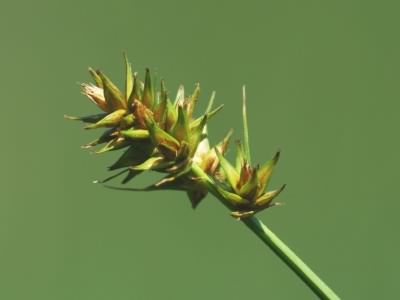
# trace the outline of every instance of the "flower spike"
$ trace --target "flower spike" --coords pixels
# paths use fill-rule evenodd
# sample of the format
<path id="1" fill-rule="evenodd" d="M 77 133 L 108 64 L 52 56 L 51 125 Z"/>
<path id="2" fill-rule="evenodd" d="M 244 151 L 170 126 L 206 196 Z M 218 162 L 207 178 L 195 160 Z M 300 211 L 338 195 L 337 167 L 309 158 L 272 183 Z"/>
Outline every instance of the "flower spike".
<path id="1" fill-rule="evenodd" d="M 150 69 L 145 70 L 144 81 L 140 80 L 138 74 L 134 72 L 126 54 L 124 52 L 125 76 L 125 88 L 123 92 L 102 72 L 88 68 L 95 84 L 81 84 L 82 92 L 104 112 L 82 117 L 65 116 L 67 119 L 78 120 L 86 123 L 85 129 L 107 128 L 105 132 L 97 139 L 83 146 L 89 148 L 104 144 L 96 153 L 125 149 L 122 155 L 110 166 L 109 170 L 121 170 L 120 172 L 107 178 L 103 182 L 108 181 L 126 173 L 122 183 L 127 183 L 144 171 L 154 171 L 167 174 L 163 180 L 145 189 L 147 190 L 166 189 L 185 190 L 194 209 L 211 189 L 231 205 L 237 218 L 245 218 L 271 206 L 274 198 L 283 190 L 284 186 L 276 191 L 265 191 L 280 154 L 279 150 L 270 161 L 254 168 L 251 164 L 247 112 L 246 87 L 242 87 L 243 142 L 237 142 L 237 152 L 235 164 L 231 164 L 224 156 L 233 131 L 229 131 L 225 138 L 215 146 L 211 148 L 207 135 L 207 124 L 211 117 L 221 110 L 222 105 L 212 109 L 216 93 L 213 92 L 203 115 L 193 117 L 200 95 L 200 86 L 197 82 L 192 94 L 186 97 L 184 87 L 179 87 L 174 102 L 170 101 L 164 80 L 160 80 L 160 90 L 156 92 Z M 192 174 L 191 168 L 196 166 L 204 172 L 204 178 L 198 178 Z M 203 183 L 206 176 L 208 184 Z"/>
<path id="2" fill-rule="evenodd" d="M 126 54 L 124 52 L 125 80 L 124 89 L 120 90 L 103 72 L 89 68 L 89 72 L 94 82 L 81 84 L 82 93 L 101 110 L 101 112 L 81 117 L 64 116 L 66 119 L 83 121 L 86 129 L 105 129 L 101 136 L 81 147 L 86 149 L 102 145 L 95 153 L 102 153 L 124 149 L 123 153 L 109 168 L 114 174 L 100 181 L 94 181 L 112 189 L 131 191 L 177 190 L 185 192 L 192 207 L 196 208 L 209 192 L 231 210 L 231 215 L 250 229 L 272 250 L 322 299 L 338 300 L 340 298 L 272 232 L 258 219 L 253 215 L 277 204 L 274 200 L 284 190 L 285 184 L 273 191 L 267 190 L 273 172 L 280 156 L 280 150 L 272 158 L 264 164 L 253 166 L 250 153 L 246 90 L 244 85 L 242 89 L 243 139 L 237 143 L 236 159 L 232 164 L 225 156 L 232 133 L 231 130 L 216 146 L 210 146 L 207 127 L 209 121 L 223 106 L 212 109 L 215 96 L 213 91 L 205 112 L 201 115 L 195 116 L 195 109 L 200 96 L 200 86 L 197 82 L 191 95 L 185 96 L 184 86 L 180 86 L 174 101 L 170 99 L 163 79 L 159 91 L 156 90 L 156 80 L 151 76 L 150 69 L 146 68 L 143 81 L 139 79 L 139 74 L 134 72 Z M 106 183 L 118 177 L 123 176 L 121 183 L 126 184 L 147 171 L 162 173 L 163 179 L 144 188 L 110 186 Z"/>

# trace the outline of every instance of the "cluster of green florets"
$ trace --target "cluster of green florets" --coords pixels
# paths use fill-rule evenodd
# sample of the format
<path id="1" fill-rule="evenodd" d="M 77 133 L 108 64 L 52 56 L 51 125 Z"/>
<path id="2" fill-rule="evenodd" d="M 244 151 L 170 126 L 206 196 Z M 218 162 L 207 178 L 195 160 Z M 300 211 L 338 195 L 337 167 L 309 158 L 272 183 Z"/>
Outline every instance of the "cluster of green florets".
<path id="1" fill-rule="evenodd" d="M 273 205 L 272 200 L 283 190 L 284 186 L 275 191 L 265 192 L 274 167 L 279 157 L 279 152 L 269 161 L 263 165 L 254 167 L 250 166 L 250 157 L 248 144 L 247 123 L 245 111 L 245 95 L 243 104 L 244 112 L 245 135 L 244 144 L 238 141 L 236 164 L 232 165 L 224 156 L 233 131 L 229 131 L 225 138 L 214 147 L 210 147 L 207 135 L 207 123 L 223 106 L 213 109 L 214 94 L 212 95 L 205 112 L 197 118 L 193 115 L 200 93 L 200 87 L 197 83 L 193 92 L 186 97 L 183 86 L 179 87 L 175 100 L 171 101 L 163 80 L 160 83 L 160 89 L 156 91 L 150 71 L 146 69 L 144 82 L 139 79 L 137 74 L 132 71 L 131 65 L 125 55 L 126 76 L 124 92 L 117 88 L 109 78 L 100 71 L 89 68 L 95 84 L 81 84 L 82 92 L 104 112 L 84 117 L 65 116 L 69 119 L 81 120 L 86 123 L 86 129 L 106 128 L 99 138 L 83 146 L 87 148 L 103 145 L 96 153 L 101 153 L 124 149 L 124 153 L 108 168 L 112 171 L 122 169 L 120 172 L 102 181 L 103 183 L 125 173 L 122 184 L 127 183 L 144 171 L 156 171 L 167 175 L 160 181 L 143 189 L 130 189 L 134 190 L 148 190 L 171 189 L 185 191 L 195 208 L 209 191 L 225 202 L 232 210 L 232 215 L 237 218 L 244 218 Z"/>

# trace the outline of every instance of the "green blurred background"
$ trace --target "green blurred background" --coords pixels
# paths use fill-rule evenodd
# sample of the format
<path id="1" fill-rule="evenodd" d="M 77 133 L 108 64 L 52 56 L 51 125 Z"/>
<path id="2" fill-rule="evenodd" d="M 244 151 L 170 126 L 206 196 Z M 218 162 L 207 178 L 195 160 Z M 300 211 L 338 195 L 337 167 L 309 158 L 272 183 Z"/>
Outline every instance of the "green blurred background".
<path id="1" fill-rule="evenodd" d="M 272 185 L 289 184 L 279 199 L 287 204 L 258 215 L 285 241 L 344 299 L 395 299 L 399 292 L 398 278 L 400 238 L 397 232 L 399 203 L 396 190 L 399 162 L 399 25 L 399 5 L 397 1 L 247 1 L 237 4 L 230 1 L 6 1 L 0 11 L 1 111 L 0 123 L 2 130 L 0 212 L 0 299 L 315 299 L 306 286 L 242 225 L 231 218 L 225 208 L 210 196 L 193 212 L 184 194 L 175 193 L 131 193 L 108 190 L 90 182 L 109 176 L 105 168 L 115 160 L 117 154 L 91 155 L 78 147 L 99 134 L 82 130 L 81 124 L 63 120 L 63 114 L 80 115 L 95 112 L 95 107 L 81 95 L 77 82 L 88 81 L 87 66 L 99 67 L 118 83 L 123 81 L 122 51 L 126 50 L 135 68 L 141 75 L 148 65 L 167 81 L 168 88 L 173 94 L 181 82 L 190 91 L 198 80 L 202 85 L 202 107 L 213 90 L 217 91 L 216 103 L 225 103 L 225 109 L 210 123 L 211 137 L 215 143 L 231 126 L 236 129 L 236 139 L 241 136 L 240 107 L 242 84 L 247 84 L 253 159 L 262 162 L 271 157 L 276 149 L 282 149 L 282 157 Z M 144 176 L 135 183 L 139 186 L 152 178 Z"/>

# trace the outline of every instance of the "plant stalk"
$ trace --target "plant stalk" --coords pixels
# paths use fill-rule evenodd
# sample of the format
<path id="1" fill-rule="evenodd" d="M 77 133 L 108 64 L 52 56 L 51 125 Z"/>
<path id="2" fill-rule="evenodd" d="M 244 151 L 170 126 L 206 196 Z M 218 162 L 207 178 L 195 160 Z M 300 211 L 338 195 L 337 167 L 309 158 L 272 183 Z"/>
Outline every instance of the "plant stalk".
<path id="1" fill-rule="evenodd" d="M 253 216 L 248 218 L 243 219 L 242 222 L 252 231 L 283 261 L 320 299 L 340 300 L 339 296 L 310 269 L 287 245 L 281 240 L 261 221 Z"/>
<path id="2" fill-rule="evenodd" d="M 244 224 L 262 240 L 264 244 L 268 246 L 296 275 L 321 299 L 340 300 L 339 296 L 325 283 L 281 240 L 264 224 L 259 219 L 254 216 L 249 217 L 241 220 Z M 233 209 L 230 204 L 224 199 L 220 195 L 209 178 L 200 167 L 193 163 L 192 167 L 192 171 L 195 176 L 203 181 L 205 185 L 212 194 L 231 210 Z"/>

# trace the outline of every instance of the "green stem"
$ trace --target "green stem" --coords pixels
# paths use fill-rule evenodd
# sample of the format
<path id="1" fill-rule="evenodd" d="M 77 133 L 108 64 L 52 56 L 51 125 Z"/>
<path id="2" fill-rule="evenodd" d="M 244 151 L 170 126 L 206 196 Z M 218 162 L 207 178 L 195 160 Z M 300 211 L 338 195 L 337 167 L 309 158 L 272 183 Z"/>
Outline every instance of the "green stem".
<path id="1" fill-rule="evenodd" d="M 340 300 L 339 296 L 336 295 L 334 291 L 317 276 L 298 256 L 263 223 L 256 217 L 252 216 L 252 217 L 242 219 L 242 222 L 252 231 L 292 270 L 320 299 Z M 192 170 L 193 174 L 202 180 L 212 194 L 231 210 L 233 209 L 226 200 L 221 197 L 221 196 L 215 188 L 213 183 L 200 167 L 194 164 L 193 163 Z"/>
<path id="2" fill-rule="evenodd" d="M 242 222 L 262 240 L 294 273 L 321 299 L 340 299 L 329 286 L 320 279 L 298 256 L 263 223 L 256 217 L 253 216 L 242 220 Z"/>

